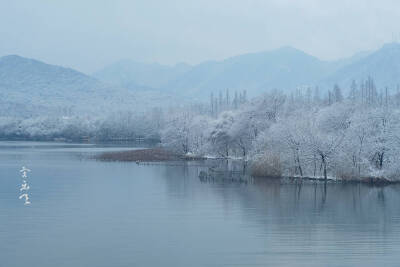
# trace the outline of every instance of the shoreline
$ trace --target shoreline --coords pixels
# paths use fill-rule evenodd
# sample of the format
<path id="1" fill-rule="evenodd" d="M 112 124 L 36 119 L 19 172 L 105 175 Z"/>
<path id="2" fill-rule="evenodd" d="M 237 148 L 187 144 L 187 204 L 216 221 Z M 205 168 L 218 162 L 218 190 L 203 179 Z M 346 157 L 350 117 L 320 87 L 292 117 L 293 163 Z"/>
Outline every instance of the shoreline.
<path id="1" fill-rule="evenodd" d="M 298 176 L 292 177 L 294 176 L 278 176 L 274 177 L 268 176 L 254 176 L 252 177 L 271 179 L 269 178 L 285 180 L 284 179 L 295 181 L 301 181 L 320 182 L 339 183 L 344 184 L 348 183 L 349 184 L 358 184 L 356 183 L 371 185 L 381 186 L 387 185 L 400 184 L 400 180 L 390 180 L 384 177 L 369 177 L 353 178 L 347 179 L 339 178 L 335 178 L 329 177 L 326 179 L 322 177 L 310 177 L 306 176 L 302 177 Z"/>
<path id="2" fill-rule="evenodd" d="M 195 161 L 206 160 L 211 158 L 179 154 L 164 148 L 158 147 L 156 148 L 151 148 L 141 149 L 122 151 L 104 152 L 93 157 L 97 160 L 108 162 L 136 162 L 136 164 L 150 162 L 160 162 Z M 321 177 L 312 177 L 306 176 L 302 177 L 298 176 L 274 176 L 252 175 L 251 176 L 256 178 L 277 179 L 287 179 L 295 181 L 309 181 L 337 183 L 359 183 L 379 186 L 396 184 L 400 184 L 400 180 L 391 180 L 384 177 L 366 177 L 345 179 L 328 177 L 328 179 Z M 230 159 L 221 159 L 225 161 Z M 217 160 L 220 158 L 213 158 Z"/>
<path id="3" fill-rule="evenodd" d="M 200 160 L 204 160 L 204 157 L 190 156 L 182 155 L 163 148 L 150 148 L 146 149 L 141 149 L 122 151 L 108 152 L 104 152 L 100 154 L 95 156 L 94 158 L 101 161 L 109 161 L 132 162 L 137 162 L 135 163 L 144 162 L 164 162 L 181 161 Z"/>

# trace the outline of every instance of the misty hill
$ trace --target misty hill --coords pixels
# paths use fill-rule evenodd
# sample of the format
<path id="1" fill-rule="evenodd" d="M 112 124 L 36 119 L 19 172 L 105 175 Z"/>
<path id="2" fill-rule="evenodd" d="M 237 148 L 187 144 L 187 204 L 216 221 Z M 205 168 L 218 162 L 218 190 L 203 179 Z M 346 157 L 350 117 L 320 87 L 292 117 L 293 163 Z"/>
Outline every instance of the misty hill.
<path id="1" fill-rule="evenodd" d="M 400 60 L 400 44 L 388 44 L 376 52 L 366 51 L 357 53 L 351 57 L 333 61 L 324 61 L 291 47 L 285 47 L 271 51 L 241 55 L 221 61 L 205 62 L 194 67 L 176 80 L 165 86 L 177 92 L 183 91 L 196 96 L 203 96 L 208 95 L 213 91 L 223 90 L 227 88 L 231 90 L 241 90 L 245 89 L 252 95 L 257 95 L 267 90 L 276 89 L 287 91 L 300 87 L 319 86 L 326 90 L 332 88 L 335 83 L 339 83 L 346 90 L 353 78 L 358 80 L 365 79 L 370 75 L 375 78 L 378 86 L 388 85 L 392 86 L 400 82 L 399 68 Z"/>
<path id="2" fill-rule="evenodd" d="M 141 85 L 160 89 L 165 92 L 171 92 L 177 95 L 184 95 L 192 97 L 205 99 L 210 93 L 228 88 L 232 90 L 247 90 L 250 95 L 255 95 L 270 89 L 290 90 L 297 87 L 318 85 L 319 84 L 332 86 L 333 82 L 324 80 L 341 69 L 368 56 L 370 52 L 362 52 L 348 58 L 330 62 L 321 60 L 292 47 L 283 47 L 278 49 L 270 51 L 240 55 L 220 61 L 208 61 L 191 67 L 187 65 L 166 66 L 155 64 L 147 64 L 130 61 L 123 61 L 113 64 L 94 74 L 97 79 L 128 87 L 132 85 Z"/>
<path id="3" fill-rule="evenodd" d="M 393 88 L 400 83 L 400 44 L 389 44 L 374 52 L 363 52 L 349 58 L 331 62 L 320 60 L 301 51 L 290 47 L 286 47 L 266 52 L 246 54 L 219 61 L 209 61 L 193 66 L 182 64 L 171 66 L 138 63 L 131 61 L 123 61 L 107 67 L 95 74 L 96 78 L 71 69 L 44 63 L 40 61 L 13 55 L 0 58 L 0 116 L 12 114 L 28 115 L 40 112 L 57 112 L 64 113 L 68 110 L 102 112 L 117 109 L 142 110 L 149 107 L 174 105 L 190 99 L 208 100 L 209 95 L 228 88 L 232 91 L 246 89 L 251 97 L 271 89 L 289 90 L 302 86 L 319 86 L 325 89 L 331 89 L 336 82 L 346 91 L 353 79 L 359 81 L 371 75 L 379 88 L 386 86 Z"/>
<path id="4" fill-rule="evenodd" d="M 299 50 L 289 47 L 284 47 L 279 49 L 265 52 L 240 55 L 221 61 L 208 61 L 191 67 L 183 64 L 172 66 L 139 63 L 127 60 L 118 62 L 102 69 L 93 75 L 100 80 L 126 86 L 130 84 L 140 85 L 157 88 L 177 94 L 182 94 L 197 98 L 203 98 L 209 95 L 212 91 L 221 90 L 228 88 L 232 90 L 245 90 L 254 95 L 262 90 L 274 88 L 285 89 L 303 85 L 307 85 L 321 79 L 328 73 L 335 69 L 340 65 L 322 61 Z"/>
<path id="5" fill-rule="evenodd" d="M 15 55 L 8 56 L 0 57 L 0 85 L 3 90 L 6 89 L 15 93 L 22 93 L 37 94 L 47 96 L 58 96 L 66 93 L 77 92 L 82 93 L 93 92 L 102 86 L 100 82 L 93 78 L 77 71 L 67 68 L 46 64 L 37 60 L 25 58 Z"/>
<path id="6" fill-rule="evenodd" d="M 327 86 L 337 83 L 342 87 L 347 88 L 350 86 L 352 80 L 354 79 L 358 82 L 370 76 L 374 79 L 376 84 L 381 88 L 387 86 L 390 88 L 395 88 L 400 82 L 400 44 L 395 43 L 391 43 L 385 45 L 380 49 L 344 66 L 335 72 L 321 80 L 320 83 Z"/>
<path id="7" fill-rule="evenodd" d="M 103 69 L 94 73 L 93 76 L 105 82 L 122 86 L 127 88 L 138 87 L 138 86 L 154 88 L 159 88 L 187 72 L 191 68 L 189 65 L 182 63 L 171 66 L 161 65 L 156 63 L 150 64 L 141 63 L 130 60 L 122 60 L 107 66 Z"/>
<path id="8" fill-rule="evenodd" d="M 234 90 L 241 90 L 246 89 L 249 93 L 253 95 L 263 90 L 276 88 L 284 90 L 303 85 L 308 85 L 320 79 L 335 68 L 335 65 L 322 61 L 299 50 L 289 47 L 284 47 L 276 50 L 266 52 L 247 54 L 234 57 L 218 62 L 207 62 L 196 66 L 176 80 L 166 85 L 167 88 L 170 88 L 177 92 L 184 90 L 197 96 L 201 96 L 215 90 L 228 88 Z"/>
<path id="9" fill-rule="evenodd" d="M 25 58 L 15 55 L 5 56 L 0 58 L 0 91 L 1 101 L 0 116 L 8 116 L 12 114 L 24 116 L 30 114 L 45 112 L 57 112 L 64 113 L 71 110 L 80 111 L 90 111 L 95 112 L 104 111 L 104 107 L 117 109 L 124 108 L 137 109 L 152 105 L 156 105 L 162 102 L 167 103 L 172 97 L 157 91 L 145 90 L 139 87 L 129 89 L 117 86 L 111 86 L 73 69 L 47 64 L 37 60 Z"/>

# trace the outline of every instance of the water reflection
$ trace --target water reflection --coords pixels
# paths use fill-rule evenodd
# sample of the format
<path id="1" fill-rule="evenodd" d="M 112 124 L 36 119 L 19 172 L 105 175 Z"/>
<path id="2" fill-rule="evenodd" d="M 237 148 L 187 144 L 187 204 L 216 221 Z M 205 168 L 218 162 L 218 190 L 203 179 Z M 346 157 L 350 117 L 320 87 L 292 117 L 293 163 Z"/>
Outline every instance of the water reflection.
<path id="1" fill-rule="evenodd" d="M 51 148 L 38 147 L 30 149 L 23 145 L 3 149 L 0 153 L 0 266 L 224 266 L 246 266 L 259 265 L 282 266 L 395 266 L 400 260 L 400 186 L 373 187 L 362 184 L 343 184 L 284 179 L 253 178 L 246 175 L 246 166 L 241 162 L 219 161 L 183 162 L 167 164 L 143 164 L 95 161 L 86 156 L 93 154 L 89 148 L 74 150 L 57 147 L 54 153 Z M 35 171 L 33 193 L 36 201 L 28 210 L 14 198 L 19 180 L 12 176 L 25 162 Z M 28 251 L 28 257 L 18 257 L 21 250 Z M 95 152 L 103 148 L 96 147 Z"/>
<path id="2" fill-rule="evenodd" d="M 181 168 L 187 172 L 176 175 L 176 169 L 166 171 L 165 175 L 168 187 L 176 193 L 182 188 L 175 185 L 174 181 L 183 181 L 175 177 L 186 175 L 186 200 L 201 198 L 206 202 L 211 198 L 220 200 L 222 210 L 226 221 L 238 220 L 235 215 L 240 214 L 243 227 L 253 233 L 248 236 L 242 236 L 242 242 L 248 245 L 230 255 L 239 265 L 264 264 L 291 266 L 321 266 L 328 262 L 333 266 L 353 265 L 374 266 L 384 261 L 389 267 L 400 259 L 397 254 L 400 250 L 400 229 L 399 225 L 400 211 L 397 204 L 400 200 L 400 187 L 396 185 L 379 187 L 362 184 L 346 184 L 330 182 L 256 178 L 240 175 L 228 168 L 224 172 L 221 163 L 210 166 L 206 164 L 192 168 L 187 164 Z M 211 191 L 213 196 L 204 193 L 205 189 Z M 198 179 L 199 185 L 193 182 L 194 177 Z"/>
<path id="3" fill-rule="evenodd" d="M 301 217 L 321 215 L 325 213 L 338 214 L 343 216 L 335 216 L 329 219 L 334 221 L 349 220 L 356 220 L 365 224 L 382 220 L 391 216 L 385 209 L 389 206 L 389 209 L 397 211 L 397 201 L 400 200 L 399 194 L 400 190 L 399 185 L 383 186 L 374 186 L 358 183 L 345 184 L 328 181 L 305 181 L 297 179 L 256 178 L 243 175 L 239 175 L 228 168 L 224 171 L 200 170 L 198 177 L 201 183 L 243 184 L 247 185 L 251 188 L 237 190 L 238 198 L 250 198 L 252 201 L 247 200 L 243 203 L 250 203 L 258 205 L 258 209 L 263 211 L 263 214 L 274 212 L 279 213 L 282 217 L 292 216 L 298 212 Z M 253 201 L 256 197 L 258 201 Z M 285 206 L 284 210 L 281 206 Z"/>

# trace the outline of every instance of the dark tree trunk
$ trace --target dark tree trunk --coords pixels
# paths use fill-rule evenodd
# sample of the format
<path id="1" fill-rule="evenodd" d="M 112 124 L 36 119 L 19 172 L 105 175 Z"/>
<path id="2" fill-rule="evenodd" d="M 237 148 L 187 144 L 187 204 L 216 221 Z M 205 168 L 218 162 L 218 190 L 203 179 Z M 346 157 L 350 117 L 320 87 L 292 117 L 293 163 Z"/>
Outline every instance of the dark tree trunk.
<path id="1" fill-rule="evenodd" d="M 327 167 L 325 155 L 321 155 L 321 162 L 322 160 L 323 169 L 324 179 L 327 180 Z"/>

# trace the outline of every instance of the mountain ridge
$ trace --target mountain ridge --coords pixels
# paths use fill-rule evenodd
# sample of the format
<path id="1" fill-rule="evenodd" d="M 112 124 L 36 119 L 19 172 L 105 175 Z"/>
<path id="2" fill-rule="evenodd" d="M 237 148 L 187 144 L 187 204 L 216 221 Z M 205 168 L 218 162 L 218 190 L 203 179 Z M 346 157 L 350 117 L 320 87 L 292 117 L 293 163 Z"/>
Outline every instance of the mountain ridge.
<path id="1" fill-rule="evenodd" d="M 369 53 L 364 57 L 343 67 L 339 70 L 321 81 L 321 83 L 326 85 L 328 84 L 337 83 L 342 86 L 349 87 L 352 81 L 360 82 L 370 76 L 374 79 L 376 84 L 380 87 L 387 86 L 393 88 L 400 84 L 400 44 L 396 43 L 389 43 L 384 45 L 379 49 L 371 53 Z"/>
<path id="2" fill-rule="evenodd" d="M 332 61 L 325 61 L 290 46 L 285 46 L 272 50 L 249 53 L 230 57 L 220 61 L 212 60 L 206 61 L 186 68 L 186 70 L 179 75 L 171 75 L 172 79 L 168 79 L 156 86 L 147 84 L 147 86 L 176 94 L 182 94 L 200 99 L 204 99 L 212 92 L 220 90 L 224 90 L 228 88 L 232 90 L 247 90 L 253 96 L 267 90 L 273 89 L 290 90 L 299 87 L 318 86 L 326 90 L 331 88 L 336 83 L 345 87 L 349 86 L 348 81 L 354 79 L 353 77 L 337 77 L 336 80 L 330 78 L 335 76 L 340 70 L 376 53 L 384 47 L 375 51 L 367 51 L 359 52 L 350 57 Z M 129 77 L 131 83 L 135 84 L 135 74 Z M 96 78 L 103 80 L 98 71 Z M 368 75 L 364 74 L 365 77 L 356 77 L 356 79 L 365 79 Z M 167 72 L 168 66 L 162 65 Z M 396 44 L 389 44 L 387 45 L 397 47 Z M 146 82 L 141 84 L 146 86 Z"/>
<path id="3" fill-rule="evenodd" d="M 192 66 L 184 64 L 169 66 L 158 64 L 132 63 L 132 61 L 121 61 L 122 66 L 127 68 L 125 73 L 118 73 L 119 68 L 113 69 L 107 73 L 111 76 L 104 80 L 99 74 L 95 77 L 80 72 L 73 69 L 45 63 L 39 60 L 13 55 L 0 57 L 0 95 L 4 104 L 0 114 L 10 114 L 4 110 L 6 106 L 23 109 L 24 105 L 31 110 L 42 108 L 42 110 L 72 108 L 79 110 L 101 110 L 115 108 L 138 108 L 177 104 L 187 100 L 208 100 L 210 94 L 227 89 L 240 91 L 246 89 L 250 97 L 271 89 L 289 90 L 301 87 L 319 86 L 325 91 L 337 83 L 345 92 L 354 78 L 357 82 L 370 76 L 374 78 L 378 87 L 388 86 L 392 89 L 400 83 L 400 44 L 393 43 L 386 45 L 375 51 L 364 52 L 349 58 L 336 61 L 323 61 L 295 48 L 285 47 L 269 51 L 239 55 L 219 61 L 208 61 Z M 133 73 L 138 76 L 144 75 L 138 83 Z M 22 110 L 14 110 L 18 114 L 23 114 Z M 131 70 L 132 66 L 137 69 Z"/>
<path id="4" fill-rule="evenodd" d="M 133 108 L 140 109 L 153 106 L 161 105 L 163 101 L 167 103 L 174 100 L 173 96 L 154 90 L 138 87 L 125 88 L 120 86 L 110 85 L 90 76 L 73 69 L 45 63 L 38 60 L 23 57 L 16 55 L 9 55 L 0 58 L 0 97 L 3 104 L 0 108 L 0 116 L 10 115 L 11 114 L 27 116 L 31 113 L 40 114 L 50 113 L 57 114 L 72 110 L 76 112 L 102 113 L 106 110 L 108 111 Z M 8 109 L 13 109 L 12 113 Z"/>

